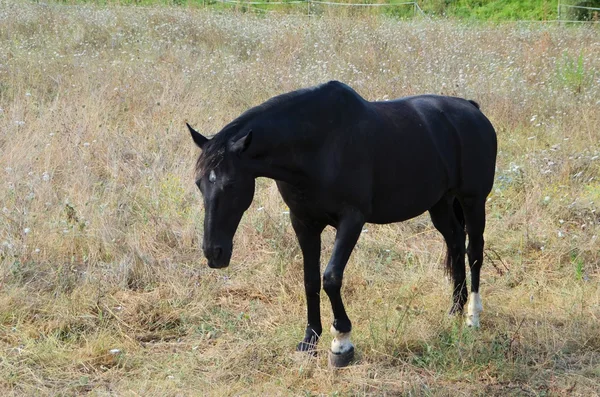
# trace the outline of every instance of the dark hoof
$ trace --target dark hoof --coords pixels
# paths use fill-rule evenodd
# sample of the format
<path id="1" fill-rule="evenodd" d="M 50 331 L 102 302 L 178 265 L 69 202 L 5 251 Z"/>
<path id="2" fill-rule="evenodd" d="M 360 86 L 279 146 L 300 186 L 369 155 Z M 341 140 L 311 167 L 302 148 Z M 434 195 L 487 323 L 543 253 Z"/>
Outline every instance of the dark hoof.
<path id="1" fill-rule="evenodd" d="M 354 359 L 355 350 L 353 346 L 347 352 L 341 353 L 334 353 L 331 351 L 329 351 L 329 366 L 336 368 L 340 368 L 345 367 L 351 364 Z"/>
<path id="2" fill-rule="evenodd" d="M 316 351 L 317 346 L 315 342 L 311 342 L 301 341 L 297 346 L 296 351 L 301 352 L 302 352 L 315 356 L 317 355 L 317 349 Z"/>
<path id="3" fill-rule="evenodd" d="M 459 316 L 463 314 L 463 306 L 459 306 L 455 305 L 454 307 L 453 305 L 448 314 L 450 316 L 454 316 L 459 315 Z"/>

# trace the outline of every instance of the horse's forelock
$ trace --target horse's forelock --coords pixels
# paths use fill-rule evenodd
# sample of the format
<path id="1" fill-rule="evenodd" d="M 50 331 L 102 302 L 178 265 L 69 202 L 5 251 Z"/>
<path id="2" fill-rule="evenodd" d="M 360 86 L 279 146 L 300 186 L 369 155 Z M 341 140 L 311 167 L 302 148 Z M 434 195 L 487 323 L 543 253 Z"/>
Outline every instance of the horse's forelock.
<path id="1" fill-rule="evenodd" d="M 197 160 L 195 169 L 196 173 L 197 179 L 201 178 L 209 172 L 217 168 L 223 159 L 225 150 L 224 146 L 215 148 L 211 147 L 207 147 L 199 156 Z"/>

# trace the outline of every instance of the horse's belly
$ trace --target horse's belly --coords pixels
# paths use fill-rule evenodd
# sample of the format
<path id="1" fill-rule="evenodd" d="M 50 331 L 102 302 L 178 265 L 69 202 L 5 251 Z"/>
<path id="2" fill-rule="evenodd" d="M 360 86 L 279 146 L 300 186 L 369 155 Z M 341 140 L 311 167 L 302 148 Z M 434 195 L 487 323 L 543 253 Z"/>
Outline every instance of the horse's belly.
<path id="1" fill-rule="evenodd" d="M 377 224 L 386 224 L 404 221 L 418 216 L 430 209 L 433 205 L 428 206 L 416 206 L 412 207 L 396 208 L 380 211 L 374 210 L 371 216 L 367 220 L 367 222 Z"/>
<path id="2" fill-rule="evenodd" d="M 375 197 L 372 204 L 371 216 L 368 217 L 368 222 L 373 223 L 382 224 L 405 221 L 420 215 L 434 206 L 444 195 L 447 191 L 447 186 L 440 184 L 437 186 L 426 184 L 421 184 L 413 187 L 405 187 L 399 191 Z"/>

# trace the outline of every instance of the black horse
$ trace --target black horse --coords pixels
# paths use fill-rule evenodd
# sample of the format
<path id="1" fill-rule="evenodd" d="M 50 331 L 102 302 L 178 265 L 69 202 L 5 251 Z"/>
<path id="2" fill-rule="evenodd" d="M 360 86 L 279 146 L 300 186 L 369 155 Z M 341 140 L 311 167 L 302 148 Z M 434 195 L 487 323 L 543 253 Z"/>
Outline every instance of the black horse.
<path id="1" fill-rule="evenodd" d="M 275 179 L 283 199 L 290 209 L 291 222 L 304 257 L 304 278 L 308 319 L 305 336 L 296 349 L 314 353 L 322 328 L 319 305 L 321 285 L 320 267 L 321 233 L 328 224 L 337 229 L 333 253 L 323 274 L 323 287 L 330 300 L 334 317 L 331 331 L 334 336 L 329 360 L 333 366 L 345 366 L 353 359 L 354 347 L 350 341 L 351 323 L 345 311 L 340 293 L 345 266 L 366 222 L 381 224 L 404 221 L 428 211 L 435 227 L 443 236 L 447 245 L 446 267 L 453 279 L 454 286 L 451 313 L 462 313 L 467 297 L 465 262 L 466 227 L 469 238 L 467 252 L 471 273 L 471 290 L 466 321 L 468 325 L 478 326 L 482 306 L 478 290 L 483 256 L 486 198 L 493 185 L 497 147 L 495 130 L 476 102 L 453 97 L 429 95 L 408 97 L 386 102 L 369 102 L 345 84 L 333 81 L 319 86 L 283 94 L 247 111 L 226 126 L 210 140 L 188 126 L 194 141 L 202 150 L 197 162 L 197 184 L 203 194 L 205 210 L 203 249 L 211 269 L 229 266 L 232 250 L 232 240 L 243 214 L 253 200 L 256 176 Z"/>

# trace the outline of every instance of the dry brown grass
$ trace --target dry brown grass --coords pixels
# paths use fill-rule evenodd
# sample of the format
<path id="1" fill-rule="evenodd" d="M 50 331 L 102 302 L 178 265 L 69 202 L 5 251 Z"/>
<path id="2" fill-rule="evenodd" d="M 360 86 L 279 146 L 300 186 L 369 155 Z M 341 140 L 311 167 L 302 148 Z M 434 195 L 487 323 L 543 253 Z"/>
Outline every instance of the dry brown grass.
<path id="1" fill-rule="evenodd" d="M 600 393 L 600 294 L 599 213 L 600 38 L 598 28 L 537 25 L 465 25 L 452 22 L 402 22 L 370 16 L 351 18 L 218 14 L 195 9 L 156 9 L 73 7 L 1 1 L 0 12 L 0 389 L 3 395 L 69 395 L 91 392 L 97 395 L 399 395 L 592 395 Z M 317 360 L 292 353 L 303 332 L 305 312 L 300 254 L 281 200 L 272 181 L 259 180 L 255 200 L 238 230 L 232 267 L 222 272 L 206 269 L 198 244 L 203 209 L 192 178 L 196 153 L 183 121 L 210 135 L 244 110 L 276 94 L 333 79 L 345 81 L 371 100 L 421 93 L 444 93 L 476 99 L 498 129 L 500 150 L 496 186 L 489 200 L 486 261 L 482 275 L 483 316 L 481 331 L 462 328 L 461 322 L 446 317 L 451 291 L 440 267 L 444 245 L 426 215 L 399 225 L 368 226 L 348 266 L 344 292 L 361 361 L 350 368 L 334 372 L 326 367 L 326 350 L 331 337 L 325 333 Z M 324 257 L 330 252 L 334 231 L 324 233 Z M 328 301 L 323 300 L 324 325 L 331 321 Z"/>

